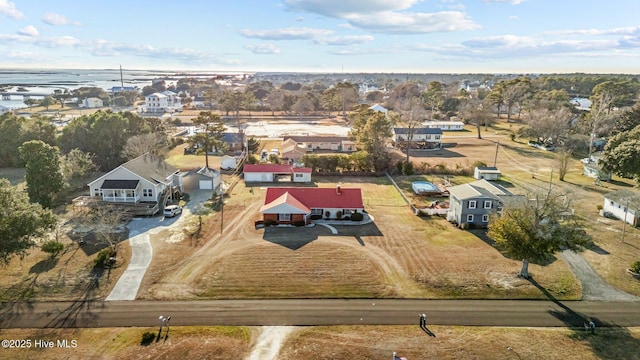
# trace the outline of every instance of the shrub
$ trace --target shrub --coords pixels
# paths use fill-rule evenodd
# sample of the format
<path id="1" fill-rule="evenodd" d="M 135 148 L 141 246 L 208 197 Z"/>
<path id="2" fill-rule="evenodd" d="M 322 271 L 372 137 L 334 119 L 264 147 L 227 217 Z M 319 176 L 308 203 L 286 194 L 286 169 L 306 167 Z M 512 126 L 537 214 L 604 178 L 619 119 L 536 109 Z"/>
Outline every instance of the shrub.
<path id="1" fill-rule="evenodd" d="M 362 213 L 361 213 L 355 212 L 357 213 L 354 213 L 350 216 L 350 220 L 353 221 L 362 221 L 363 219 L 364 218 Z"/>
<path id="2" fill-rule="evenodd" d="M 631 264 L 630 269 L 632 272 L 636 273 L 640 273 L 640 261 L 635 261 L 635 262 Z"/>
<path id="3" fill-rule="evenodd" d="M 51 240 L 46 242 L 41 246 L 41 250 L 44 252 L 48 253 L 53 257 L 57 256 L 64 248 L 63 244 L 59 242 L 54 240 Z"/>
<path id="4" fill-rule="evenodd" d="M 98 267 L 105 267 L 109 265 L 110 258 L 115 256 L 116 252 L 110 247 L 103 249 L 98 253 L 98 254 L 95 260 L 95 266 Z"/>
<path id="5" fill-rule="evenodd" d="M 603 209 L 603 205 L 601 204 L 599 204 L 596 206 L 598 211 L 602 210 Z"/>
<path id="6" fill-rule="evenodd" d="M 305 221 L 301 220 L 300 220 L 293 222 L 293 225 L 298 227 L 305 226 Z"/>
<path id="7" fill-rule="evenodd" d="M 150 331 L 147 331 L 142 334 L 141 345 L 146 346 L 150 345 L 154 341 L 156 337 L 155 333 Z"/>
<path id="8" fill-rule="evenodd" d="M 328 219 L 330 218 L 330 213 L 329 211 L 325 211 L 325 218 Z"/>
<path id="9" fill-rule="evenodd" d="M 514 133 L 510 133 L 510 137 L 512 141 L 515 141 L 516 137 L 516 134 Z"/>
<path id="10" fill-rule="evenodd" d="M 264 221 L 264 225 L 267 227 L 279 224 L 275 221 L 270 219 L 268 219 Z"/>
<path id="11" fill-rule="evenodd" d="M 342 217 L 342 210 L 341 212 L 340 210 L 336 212 L 336 219 L 340 220 Z"/>
<path id="12" fill-rule="evenodd" d="M 310 218 L 312 220 L 318 220 L 322 219 L 322 215 L 318 214 L 313 214 L 315 215 L 311 215 Z"/>
<path id="13" fill-rule="evenodd" d="M 469 227 L 469 223 L 461 223 L 459 227 L 460 227 L 460 229 L 464 230 L 468 230 L 470 226 Z"/>

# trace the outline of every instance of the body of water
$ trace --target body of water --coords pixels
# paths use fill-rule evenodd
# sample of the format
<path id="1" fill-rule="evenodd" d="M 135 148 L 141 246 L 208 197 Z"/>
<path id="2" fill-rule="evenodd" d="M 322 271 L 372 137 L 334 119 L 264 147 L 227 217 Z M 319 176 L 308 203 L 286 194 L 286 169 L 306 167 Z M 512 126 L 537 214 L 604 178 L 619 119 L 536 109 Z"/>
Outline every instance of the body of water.
<path id="1" fill-rule="evenodd" d="M 82 87 L 99 87 L 109 91 L 115 86 L 121 86 L 121 74 L 119 69 L 0 69 L 0 92 L 20 93 L 31 94 L 36 99 L 40 96 L 51 94 L 56 90 L 72 90 Z M 151 85 L 153 79 L 163 78 L 167 83 L 176 82 L 180 79 L 190 77 L 206 79 L 219 75 L 229 75 L 246 74 L 241 72 L 205 71 L 133 70 L 122 69 L 122 83 L 127 87 L 137 87 L 141 89 L 145 86 Z M 0 99 L 0 105 L 13 109 L 25 107 L 22 96 L 16 95 L 6 99 Z"/>

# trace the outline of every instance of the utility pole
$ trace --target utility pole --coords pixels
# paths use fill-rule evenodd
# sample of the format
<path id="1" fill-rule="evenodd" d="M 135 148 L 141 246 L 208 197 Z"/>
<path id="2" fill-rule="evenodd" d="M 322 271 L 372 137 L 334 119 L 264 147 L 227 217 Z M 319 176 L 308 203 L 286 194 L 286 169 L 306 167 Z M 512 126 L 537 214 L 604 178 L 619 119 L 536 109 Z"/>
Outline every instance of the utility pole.
<path id="1" fill-rule="evenodd" d="M 221 200 L 220 204 L 221 208 L 221 219 L 220 230 L 220 234 L 224 233 L 223 232 L 224 224 L 224 192 L 222 192 L 221 196 Z"/>
<path id="2" fill-rule="evenodd" d="M 499 146 L 499 139 L 496 144 L 496 151 L 495 151 L 493 167 L 496 167 L 497 161 L 498 152 Z"/>
<path id="3" fill-rule="evenodd" d="M 626 201 L 625 209 L 625 213 L 623 221 L 623 225 L 622 232 L 621 242 L 624 243 L 625 232 L 627 220 L 627 214 L 628 210 L 629 198 L 627 198 Z"/>

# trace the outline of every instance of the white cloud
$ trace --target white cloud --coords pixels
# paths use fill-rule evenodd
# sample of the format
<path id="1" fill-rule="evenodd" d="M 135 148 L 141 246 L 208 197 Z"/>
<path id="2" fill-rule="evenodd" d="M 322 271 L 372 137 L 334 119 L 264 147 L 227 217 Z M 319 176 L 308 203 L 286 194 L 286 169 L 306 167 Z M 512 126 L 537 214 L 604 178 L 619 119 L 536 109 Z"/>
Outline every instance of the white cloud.
<path id="1" fill-rule="evenodd" d="M 347 35 L 345 36 L 338 36 L 325 38 L 321 38 L 314 40 L 314 44 L 325 45 L 331 45 L 342 46 L 363 44 L 374 40 L 374 37 L 370 35 Z"/>
<path id="2" fill-rule="evenodd" d="M 478 29 L 480 26 L 467 17 L 464 13 L 453 11 L 446 11 L 434 13 L 404 13 L 390 12 L 378 13 L 370 15 L 350 15 L 349 22 L 354 26 L 374 32 L 402 34 L 413 34 L 443 32 L 448 32 Z"/>
<path id="3" fill-rule="evenodd" d="M 0 14 L 16 19 L 20 19 L 24 17 L 23 13 L 16 9 L 16 7 L 14 3 L 10 1 L 6 0 L 0 0 Z"/>
<path id="4" fill-rule="evenodd" d="M 516 20 L 520 18 L 516 15 L 512 15 L 507 18 L 510 20 Z"/>
<path id="5" fill-rule="evenodd" d="M 640 35 L 640 27 L 620 27 L 622 28 L 600 29 L 592 29 L 570 30 L 565 30 L 553 31 L 545 32 L 544 35 L 559 36 L 571 36 L 575 35 L 586 36 L 609 35 Z"/>
<path id="6" fill-rule="evenodd" d="M 67 25 L 79 25 L 79 23 L 77 22 L 72 22 L 70 21 L 63 15 L 55 13 L 48 13 L 43 16 L 42 21 L 50 25 L 56 26 Z"/>
<path id="7" fill-rule="evenodd" d="M 260 44 L 258 45 L 245 45 L 244 48 L 251 51 L 255 54 L 276 54 L 280 53 L 280 49 L 278 49 L 275 45 L 271 44 Z"/>
<path id="8" fill-rule="evenodd" d="M 318 14 L 329 17 L 347 20 L 350 25 L 373 32 L 396 34 L 414 34 L 440 32 L 449 32 L 475 29 L 481 27 L 476 24 L 462 11 L 445 11 L 428 13 L 405 11 L 422 0 L 373 0 L 369 1 L 353 0 L 285 0 L 287 7 L 292 10 L 299 10 Z"/>
<path id="9" fill-rule="evenodd" d="M 323 36 L 329 35 L 334 32 L 330 30 L 307 28 L 302 28 L 290 27 L 290 28 L 267 30 L 259 30 L 243 29 L 239 31 L 241 35 L 248 38 L 254 38 L 266 40 L 308 40 Z"/>
<path id="10" fill-rule="evenodd" d="M 358 0 L 285 0 L 284 2 L 288 9 L 303 11 L 320 14 L 328 17 L 341 18 L 347 15 L 354 14 L 369 14 L 387 11 L 395 11 L 408 9 L 420 0 L 370 0 L 366 1 Z"/>
<path id="11" fill-rule="evenodd" d="M 71 36 L 63 36 L 59 37 L 40 38 L 34 43 L 43 47 L 53 48 L 64 47 L 70 47 L 80 45 L 84 43 L 80 40 Z"/>
<path id="12" fill-rule="evenodd" d="M 16 32 L 20 35 L 28 36 L 33 37 L 39 36 L 39 31 L 34 26 L 30 25 L 27 26 L 17 31 L 19 32 Z"/>
<path id="13" fill-rule="evenodd" d="M 517 5 L 522 3 L 527 0 L 483 0 L 483 2 L 488 3 L 507 3 L 515 5 Z"/>

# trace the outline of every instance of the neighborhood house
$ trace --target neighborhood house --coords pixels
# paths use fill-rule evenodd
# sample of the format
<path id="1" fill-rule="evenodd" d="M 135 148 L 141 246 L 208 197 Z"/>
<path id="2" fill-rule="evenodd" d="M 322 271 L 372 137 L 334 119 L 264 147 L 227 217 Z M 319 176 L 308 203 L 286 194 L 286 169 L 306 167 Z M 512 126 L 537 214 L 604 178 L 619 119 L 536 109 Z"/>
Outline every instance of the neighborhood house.
<path id="1" fill-rule="evenodd" d="M 490 215 L 493 213 L 501 213 L 506 198 L 510 198 L 516 196 L 500 185 L 482 179 L 477 181 L 447 188 L 450 194 L 450 207 L 447 216 L 448 221 L 455 223 L 460 226 L 467 223 L 469 226 L 484 227 L 488 225 Z"/>
<path id="2" fill-rule="evenodd" d="M 460 131 L 464 130 L 464 123 L 461 121 L 427 121 L 423 123 L 423 125 L 428 128 L 436 128 L 440 129 L 444 131 Z"/>
<path id="3" fill-rule="evenodd" d="M 285 143 L 291 139 L 298 145 L 308 151 L 325 150 L 336 152 L 352 152 L 356 151 L 355 143 L 347 137 L 335 136 L 284 136 L 283 143 Z"/>
<path id="4" fill-rule="evenodd" d="M 112 203 L 149 204 L 147 212 L 154 211 L 149 216 L 164 207 L 170 198 L 178 198 L 183 191 L 183 177 L 179 170 L 168 164 L 159 158 L 148 154 L 144 154 L 121 165 L 104 175 L 89 183 L 90 195 L 93 199 Z"/>
<path id="5" fill-rule="evenodd" d="M 480 180 L 480 179 L 493 180 L 497 180 L 500 178 L 501 174 L 500 170 L 497 169 L 497 167 L 475 167 L 474 172 L 474 178 Z"/>
<path id="6" fill-rule="evenodd" d="M 280 224 L 292 224 L 302 222 L 307 225 L 311 219 L 334 219 L 347 217 L 354 213 L 363 213 L 364 211 L 361 189 L 357 188 L 343 188 L 339 185 L 334 188 L 290 188 L 283 187 L 267 188 L 264 205 L 259 209 L 265 222 L 272 222 Z"/>
<path id="7" fill-rule="evenodd" d="M 640 226 L 640 194 L 626 189 L 622 189 L 604 195 L 603 211 L 611 214 L 617 218 L 622 219 L 633 226 L 636 227 Z"/>
<path id="8" fill-rule="evenodd" d="M 397 147 L 403 149 L 407 147 L 410 143 L 412 149 L 440 149 L 442 145 L 442 130 L 438 128 L 393 128 L 393 139 Z"/>
<path id="9" fill-rule="evenodd" d="M 311 178 L 312 168 L 296 167 L 292 165 L 284 164 L 245 164 L 243 171 L 245 182 L 276 182 L 281 181 L 304 182 L 311 182 Z"/>

